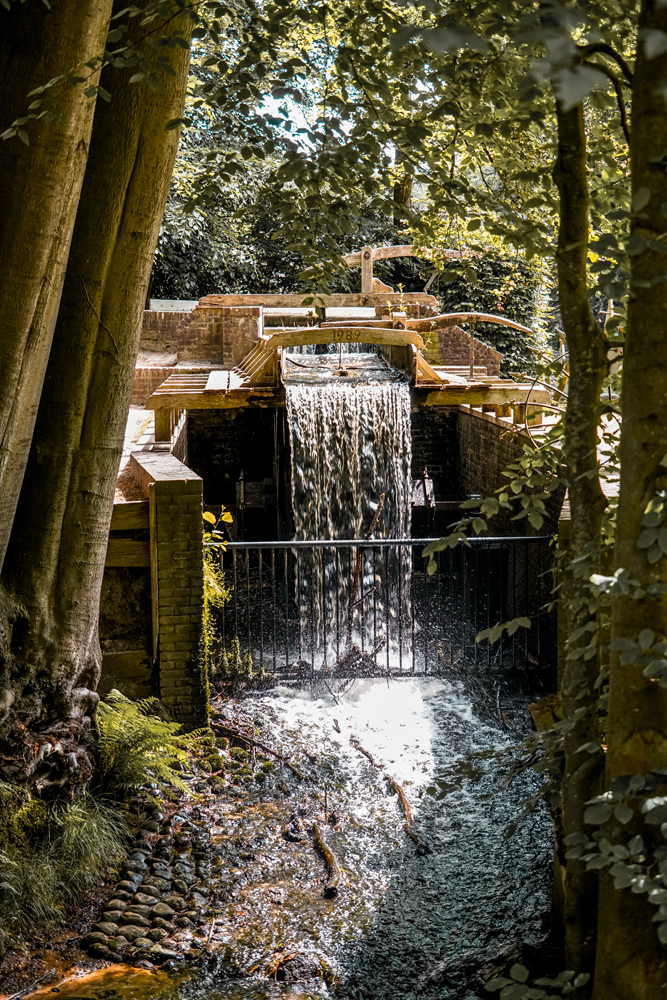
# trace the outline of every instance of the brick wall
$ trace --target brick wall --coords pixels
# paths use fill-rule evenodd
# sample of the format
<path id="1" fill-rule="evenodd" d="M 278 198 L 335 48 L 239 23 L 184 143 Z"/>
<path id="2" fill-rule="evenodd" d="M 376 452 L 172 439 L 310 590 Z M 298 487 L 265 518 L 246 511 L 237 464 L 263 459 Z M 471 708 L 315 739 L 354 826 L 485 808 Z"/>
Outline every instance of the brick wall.
<path id="1" fill-rule="evenodd" d="M 511 422 L 466 406 L 461 406 L 458 415 L 459 465 L 459 481 L 462 499 L 474 493 L 484 496 L 492 495 L 496 489 L 509 483 L 509 479 L 502 475 L 503 470 L 518 460 L 523 454 L 523 446 L 530 442 L 527 434 L 513 427 Z M 563 490 L 558 490 L 551 494 L 547 506 L 547 520 L 538 533 L 529 524 L 527 520 L 513 521 L 510 512 L 503 512 L 492 519 L 492 534 L 504 533 L 513 535 L 534 534 L 547 534 L 556 530 L 563 499 Z"/>
<path id="2" fill-rule="evenodd" d="M 429 475 L 433 480 L 436 501 L 459 500 L 458 480 L 457 407 L 433 407 L 414 410 L 411 415 L 412 445 L 412 478 L 416 479 L 422 476 L 424 467 L 428 468 Z"/>
<path id="3" fill-rule="evenodd" d="M 193 314 L 190 310 L 186 312 L 146 310 L 143 315 L 143 321 L 140 342 L 140 349 L 160 353 L 177 349 L 179 326 L 187 327 L 192 319 Z"/>
<path id="4" fill-rule="evenodd" d="M 437 359 L 433 358 L 432 363 L 457 366 L 469 365 L 470 359 L 470 334 L 457 326 L 441 328 L 437 333 Z M 502 355 L 475 337 L 475 365 L 485 367 L 489 375 L 499 376 Z M 428 332 L 421 331 L 425 342 L 428 336 Z"/>
<path id="5" fill-rule="evenodd" d="M 253 348 L 263 328 L 263 308 L 259 305 L 245 307 L 199 307 L 192 313 L 191 323 L 180 325 L 177 332 L 177 349 L 179 362 L 194 360 L 205 360 L 224 365 L 228 368 L 238 365 Z"/>
<path id="6" fill-rule="evenodd" d="M 236 502 L 236 484 L 242 470 L 247 481 L 260 482 L 273 476 L 274 448 L 274 409 L 248 409 L 225 410 L 191 410 L 188 414 L 187 432 L 189 465 L 204 481 L 204 500 L 206 504 L 223 504 L 233 506 Z"/>
<path id="7" fill-rule="evenodd" d="M 150 510 L 152 615 L 153 625 L 153 652 L 159 667 L 159 687 L 160 699 L 173 716 L 190 728 L 206 724 L 208 710 L 206 684 L 200 661 L 200 647 L 203 601 L 202 505 L 202 480 L 167 451 L 133 453 L 129 462 L 137 482 L 148 491 Z"/>

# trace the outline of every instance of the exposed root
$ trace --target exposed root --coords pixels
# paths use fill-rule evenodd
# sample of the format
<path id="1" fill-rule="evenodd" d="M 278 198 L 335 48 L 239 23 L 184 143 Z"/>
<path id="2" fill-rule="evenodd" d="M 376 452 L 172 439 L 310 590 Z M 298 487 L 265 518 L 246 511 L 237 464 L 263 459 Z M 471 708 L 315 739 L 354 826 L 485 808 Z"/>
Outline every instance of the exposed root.
<path id="1" fill-rule="evenodd" d="M 313 824 L 312 829 L 316 847 L 324 859 L 329 872 L 329 876 L 324 891 L 325 898 L 332 898 L 336 896 L 338 892 L 342 876 L 336 857 L 324 841 L 317 825 Z"/>

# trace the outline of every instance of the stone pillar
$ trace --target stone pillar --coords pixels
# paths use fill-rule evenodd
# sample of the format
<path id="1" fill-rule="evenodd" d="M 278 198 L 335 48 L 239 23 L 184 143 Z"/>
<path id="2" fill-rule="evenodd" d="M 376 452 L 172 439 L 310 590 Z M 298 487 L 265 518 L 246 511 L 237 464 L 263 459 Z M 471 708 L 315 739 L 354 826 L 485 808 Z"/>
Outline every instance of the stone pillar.
<path id="1" fill-rule="evenodd" d="M 134 477 L 147 489 L 149 498 L 153 643 L 153 658 L 158 667 L 160 699 L 173 717 L 190 730 L 208 723 L 208 691 L 200 654 L 203 602 L 202 479 L 166 451 L 134 453 L 131 460 Z"/>

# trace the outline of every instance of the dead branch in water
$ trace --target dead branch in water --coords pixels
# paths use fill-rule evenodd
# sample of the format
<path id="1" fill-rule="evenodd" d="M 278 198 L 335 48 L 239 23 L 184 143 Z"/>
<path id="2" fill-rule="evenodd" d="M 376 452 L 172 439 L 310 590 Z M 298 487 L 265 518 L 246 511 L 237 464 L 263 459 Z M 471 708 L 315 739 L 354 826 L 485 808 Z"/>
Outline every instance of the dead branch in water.
<path id="1" fill-rule="evenodd" d="M 357 554 L 348 614 L 347 633 L 347 646 L 350 647 L 352 642 L 352 630 L 354 607 L 357 602 L 356 598 L 361 570 L 362 560 L 362 549 L 358 549 Z M 366 541 L 370 540 L 377 527 L 384 505 L 386 494 L 382 493 L 377 507 L 368 530 L 364 537 Z"/>
<path id="2" fill-rule="evenodd" d="M 413 823 L 413 819 L 410 806 L 406 796 L 402 788 L 393 777 L 388 776 L 387 779 L 393 790 L 397 793 L 404 816 L 408 827 L 411 827 Z"/>
<path id="3" fill-rule="evenodd" d="M 350 737 L 350 741 L 357 751 L 364 755 L 376 768 L 381 769 L 385 766 L 377 762 L 376 762 L 372 755 L 361 745 L 355 736 L 351 735 Z"/>
<path id="4" fill-rule="evenodd" d="M 315 844 L 318 850 L 324 858 L 329 872 L 328 880 L 324 890 L 325 897 L 331 898 L 337 895 L 341 879 L 341 872 L 336 857 L 324 841 L 316 824 L 313 824 L 312 828 Z"/>
<path id="5" fill-rule="evenodd" d="M 224 736 L 231 739 L 235 739 L 246 742 L 250 746 L 254 746 L 265 754 L 273 756 L 289 769 L 301 780 L 307 780 L 307 776 L 301 772 L 286 758 L 257 740 L 241 732 L 236 731 L 220 723 L 211 721 L 211 726 L 216 729 L 220 730 Z"/>

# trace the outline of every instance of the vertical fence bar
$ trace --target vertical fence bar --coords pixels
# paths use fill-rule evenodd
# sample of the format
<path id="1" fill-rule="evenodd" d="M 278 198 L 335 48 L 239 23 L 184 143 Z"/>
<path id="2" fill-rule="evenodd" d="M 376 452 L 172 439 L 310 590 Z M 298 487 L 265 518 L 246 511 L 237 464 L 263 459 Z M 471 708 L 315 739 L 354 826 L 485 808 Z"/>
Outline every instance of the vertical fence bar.
<path id="1" fill-rule="evenodd" d="M 336 616 L 336 663 L 340 663 L 340 631 L 341 627 L 340 616 L 340 573 L 338 549 L 334 547 L 335 561 L 335 576 L 336 584 L 334 605 Z"/>
<path id="2" fill-rule="evenodd" d="M 412 657 L 412 673 L 416 673 L 416 626 L 415 611 L 416 597 L 414 583 L 415 576 L 414 571 L 414 547 L 410 547 L 405 555 L 408 560 L 409 571 L 408 582 L 408 594 L 410 602 L 411 635 Z"/>
<path id="3" fill-rule="evenodd" d="M 284 549 L 284 577 L 285 599 L 284 605 L 285 607 L 285 669 L 287 670 L 289 663 L 289 586 L 288 561 L 289 549 Z"/>
<path id="4" fill-rule="evenodd" d="M 225 608 L 227 603 L 223 601 L 221 608 L 222 630 L 222 648 L 225 652 L 227 648 L 226 617 L 227 619 Z M 223 572 L 224 566 L 224 550 L 221 546 L 218 550 L 218 562 L 219 570 Z"/>
<path id="5" fill-rule="evenodd" d="M 263 611 L 263 594 L 262 571 L 262 549 L 258 549 L 258 578 L 259 600 L 259 619 L 260 641 L 260 669 L 263 673 L 264 651 L 264 634 Z"/>
<path id="6" fill-rule="evenodd" d="M 373 581 L 373 586 L 374 590 L 373 595 L 373 658 L 377 666 L 377 608 L 378 584 L 376 566 L 376 548 L 373 546 L 372 553 Z"/>
<path id="7" fill-rule="evenodd" d="M 323 621 L 323 667 L 326 674 L 328 667 L 327 647 L 328 643 L 327 625 L 328 615 L 326 577 L 326 562 L 322 561 L 320 566 L 321 582 L 321 601 Z"/>
<path id="8" fill-rule="evenodd" d="M 246 575 L 246 585 L 247 629 L 248 653 L 252 656 L 251 637 L 251 614 L 250 591 L 250 550 L 246 548 L 245 553 Z"/>
<path id="9" fill-rule="evenodd" d="M 390 643 L 391 645 L 390 628 L 389 599 L 389 558 L 390 548 L 384 549 L 384 572 L 385 594 L 385 621 L 386 643 L 386 664 L 387 676 L 390 672 Z"/>
<path id="10" fill-rule="evenodd" d="M 486 626 L 487 630 L 491 624 L 491 604 L 490 581 L 491 548 L 489 547 L 486 554 Z M 491 661 L 491 643 L 486 639 L 487 652 L 487 668 L 490 669 Z"/>
<path id="11" fill-rule="evenodd" d="M 309 573 L 310 583 L 309 589 L 310 595 L 310 640 L 311 662 L 311 676 L 314 676 L 315 668 L 315 629 L 314 631 L 315 606 L 313 589 L 314 571 L 314 561 L 316 553 L 312 552 L 309 559 L 310 567 L 310 575 Z"/>
<path id="12" fill-rule="evenodd" d="M 237 585 L 237 562 L 236 549 L 233 552 L 233 582 L 234 604 L 234 612 L 235 636 L 238 637 L 238 603 L 237 594 L 238 590 Z"/>
<path id="13" fill-rule="evenodd" d="M 402 602 L 403 584 L 402 561 L 402 547 L 397 545 L 398 557 L 398 607 L 399 629 L 399 671 L 402 671 L 402 649 L 403 631 Z"/>
<path id="14" fill-rule="evenodd" d="M 277 619 L 276 606 L 276 590 L 275 567 L 275 549 L 271 548 L 271 570 L 272 592 L 272 613 L 273 635 L 272 661 L 274 673 L 276 669 L 277 653 L 277 637 L 276 632 L 277 626 L 276 617 Z"/>

